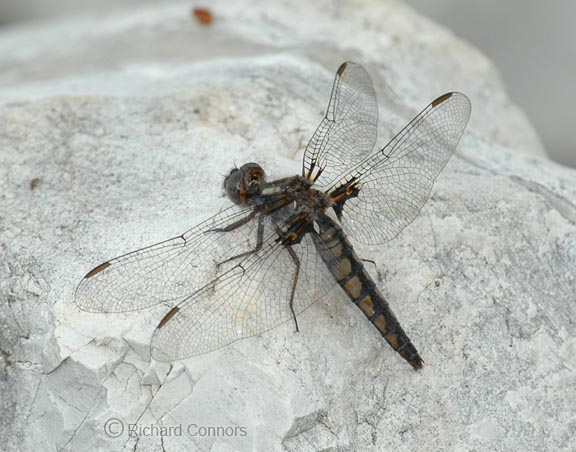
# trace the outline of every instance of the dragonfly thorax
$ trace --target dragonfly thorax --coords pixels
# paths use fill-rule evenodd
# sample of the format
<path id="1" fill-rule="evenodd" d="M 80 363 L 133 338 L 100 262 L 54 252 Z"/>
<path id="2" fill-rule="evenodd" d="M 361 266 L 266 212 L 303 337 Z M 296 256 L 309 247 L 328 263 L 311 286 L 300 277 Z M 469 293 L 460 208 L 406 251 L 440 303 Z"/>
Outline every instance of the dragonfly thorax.
<path id="1" fill-rule="evenodd" d="M 333 204 L 330 197 L 326 193 L 312 188 L 309 188 L 300 192 L 295 196 L 295 210 L 300 213 L 308 216 L 311 221 L 316 221 L 317 217 L 325 212 Z"/>

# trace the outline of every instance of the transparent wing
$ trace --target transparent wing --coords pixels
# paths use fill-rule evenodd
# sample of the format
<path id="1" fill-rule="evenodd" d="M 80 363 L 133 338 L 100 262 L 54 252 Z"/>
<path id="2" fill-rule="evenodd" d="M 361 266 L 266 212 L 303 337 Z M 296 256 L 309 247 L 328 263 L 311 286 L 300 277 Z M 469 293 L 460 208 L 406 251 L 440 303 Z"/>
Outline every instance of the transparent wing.
<path id="1" fill-rule="evenodd" d="M 380 151 L 368 157 L 331 186 L 327 192 L 333 194 L 349 190 L 349 195 L 335 208 L 343 226 L 350 236 L 361 242 L 369 244 L 381 244 L 391 239 L 414 220 L 427 200 L 435 180 L 453 153 L 463 133 L 471 112 L 471 105 L 469 99 L 461 93 L 447 93 L 434 100 Z"/>
<path id="2" fill-rule="evenodd" d="M 218 263 L 254 248 L 257 240 L 257 221 L 251 218 L 252 209 L 233 205 L 181 235 L 171 239 L 116 258 L 99 265 L 87 274 L 76 289 L 75 298 L 76 305 L 83 310 L 95 312 L 125 312 L 149 307 L 166 301 L 177 302 L 202 287 L 217 276 Z M 225 233 L 213 230 L 228 226 L 238 222 L 243 223 L 233 230 Z"/>
<path id="3" fill-rule="evenodd" d="M 322 186 L 328 184 L 336 177 L 368 155 L 373 149 L 377 140 L 378 106 L 375 91 L 369 75 L 363 67 L 353 62 L 345 62 L 339 68 L 336 74 L 326 115 L 312 137 L 306 148 L 303 161 L 303 176 Z"/>
<path id="4" fill-rule="evenodd" d="M 294 318 L 289 303 L 296 273 L 296 266 L 288 250 L 276 240 L 278 234 L 274 232 L 265 239 L 260 250 L 240 260 L 231 262 L 229 267 L 222 275 L 199 290 L 168 312 L 155 331 L 152 341 L 152 356 L 159 361 L 176 360 L 209 352 L 241 339 L 260 334 Z M 336 286 L 336 282 L 317 253 L 310 235 L 305 234 L 300 244 L 293 245 L 292 249 L 300 264 L 293 305 L 296 314 L 301 312 Z"/>

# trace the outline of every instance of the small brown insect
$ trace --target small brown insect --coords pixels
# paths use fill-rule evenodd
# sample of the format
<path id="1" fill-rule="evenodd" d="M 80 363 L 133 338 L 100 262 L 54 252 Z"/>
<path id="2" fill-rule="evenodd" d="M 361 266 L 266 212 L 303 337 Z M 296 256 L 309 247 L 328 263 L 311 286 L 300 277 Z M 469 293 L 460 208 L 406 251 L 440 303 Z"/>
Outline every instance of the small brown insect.
<path id="1" fill-rule="evenodd" d="M 35 190 L 41 183 L 42 182 L 40 178 L 36 177 L 30 181 L 30 188 L 31 190 Z"/>
<path id="2" fill-rule="evenodd" d="M 205 26 L 207 26 L 211 25 L 213 21 L 213 17 L 211 11 L 205 8 L 193 8 L 192 12 L 197 21 L 201 24 Z"/>

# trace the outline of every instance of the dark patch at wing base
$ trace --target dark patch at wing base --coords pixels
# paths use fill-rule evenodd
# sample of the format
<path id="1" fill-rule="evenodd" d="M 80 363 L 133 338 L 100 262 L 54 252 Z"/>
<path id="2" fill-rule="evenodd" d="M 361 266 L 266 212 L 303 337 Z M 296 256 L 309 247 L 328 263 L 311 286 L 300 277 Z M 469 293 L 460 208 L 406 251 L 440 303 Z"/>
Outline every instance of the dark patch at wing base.
<path id="1" fill-rule="evenodd" d="M 349 199 L 357 197 L 360 192 L 360 187 L 357 183 L 357 177 L 353 177 L 345 183 L 339 186 L 332 191 L 331 191 L 330 195 L 332 199 L 335 203 L 332 207 L 339 221 L 341 221 L 345 202 Z"/>

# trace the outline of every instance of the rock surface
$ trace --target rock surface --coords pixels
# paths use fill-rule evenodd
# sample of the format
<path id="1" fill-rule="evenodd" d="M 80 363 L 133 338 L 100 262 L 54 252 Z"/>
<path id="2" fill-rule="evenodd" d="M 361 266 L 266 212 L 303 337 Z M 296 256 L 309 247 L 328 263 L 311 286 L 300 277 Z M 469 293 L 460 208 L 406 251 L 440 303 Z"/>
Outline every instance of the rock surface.
<path id="1" fill-rule="evenodd" d="M 214 24 L 205 28 L 190 16 L 188 2 L 175 2 L 16 28 L 0 34 L 0 399 L 0 436 L 6 451 L 67 450 L 331 451 L 432 450 L 575 451 L 576 319 L 574 264 L 576 251 L 576 172 L 549 162 L 525 116 L 508 100 L 493 65 L 475 49 L 395 1 L 341 2 L 211 2 Z M 417 374 L 391 350 L 343 294 L 320 301 L 301 316 L 297 335 L 291 324 L 204 356 L 170 364 L 150 363 L 148 344 L 162 309 L 116 316 L 82 313 L 73 305 L 73 290 L 87 270 L 106 259 L 179 234 L 228 203 L 221 195 L 221 176 L 236 162 L 259 161 L 273 179 L 298 173 L 305 144 L 323 115 L 335 70 L 342 60 L 357 60 L 370 70 L 381 100 L 381 144 L 434 97 L 450 89 L 465 92 L 473 102 L 473 116 L 459 149 L 440 177 L 422 214 L 396 239 L 380 247 L 355 246 L 361 256 L 376 261 L 375 279 L 427 363 Z M 127 436 L 128 423 L 137 425 L 139 435 Z"/>

